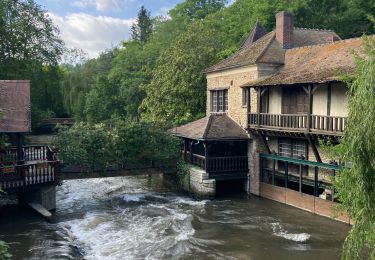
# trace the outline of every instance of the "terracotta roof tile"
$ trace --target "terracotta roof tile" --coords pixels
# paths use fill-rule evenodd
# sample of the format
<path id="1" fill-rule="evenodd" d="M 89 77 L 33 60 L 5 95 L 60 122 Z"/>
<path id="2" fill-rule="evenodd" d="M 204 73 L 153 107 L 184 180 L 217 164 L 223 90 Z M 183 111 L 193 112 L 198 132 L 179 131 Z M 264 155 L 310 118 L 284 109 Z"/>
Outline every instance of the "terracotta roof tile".
<path id="1" fill-rule="evenodd" d="M 174 135 L 186 138 L 192 139 L 201 140 L 236 139 L 248 139 L 248 135 L 244 129 L 229 117 L 225 114 L 212 114 L 203 118 L 187 124 L 174 128 L 168 130 L 168 132 Z"/>

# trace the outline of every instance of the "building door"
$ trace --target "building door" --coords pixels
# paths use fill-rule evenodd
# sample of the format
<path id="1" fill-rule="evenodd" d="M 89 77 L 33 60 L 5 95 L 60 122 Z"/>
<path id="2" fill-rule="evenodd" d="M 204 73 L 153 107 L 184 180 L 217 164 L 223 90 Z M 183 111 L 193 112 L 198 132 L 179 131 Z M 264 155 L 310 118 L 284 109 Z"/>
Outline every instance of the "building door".
<path id="1" fill-rule="evenodd" d="M 308 97 L 304 90 L 303 91 L 302 87 L 296 86 L 292 86 L 294 87 L 284 87 L 282 93 L 282 114 L 306 114 L 308 111 Z"/>

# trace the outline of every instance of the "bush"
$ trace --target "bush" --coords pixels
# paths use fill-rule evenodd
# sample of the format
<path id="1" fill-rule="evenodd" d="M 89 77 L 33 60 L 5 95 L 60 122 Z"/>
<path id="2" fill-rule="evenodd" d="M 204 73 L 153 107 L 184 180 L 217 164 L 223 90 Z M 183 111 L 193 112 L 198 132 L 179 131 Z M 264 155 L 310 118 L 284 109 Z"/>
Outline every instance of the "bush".
<path id="1" fill-rule="evenodd" d="M 100 124 L 78 123 L 70 128 L 66 127 L 59 127 L 55 142 L 56 145 L 59 149 L 59 157 L 65 162 L 69 164 L 84 166 L 88 167 L 92 170 L 97 169 L 103 170 L 111 164 L 120 164 L 139 163 L 153 161 L 159 161 L 168 162 L 177 160 L 179 153 L 179 144 L 178 139 L 169 135 L 161 129 L 152 125 L 140 123 L 122 121 L 118 120 L 113 124 Z"/>
<path id="2" fill-rule="evenodd" d="M 0 259 L 2 260 L 6 260 L 11 259 L 12 255 L 9 252 L 9 247 L 4 241 L 0 241 Z"/>

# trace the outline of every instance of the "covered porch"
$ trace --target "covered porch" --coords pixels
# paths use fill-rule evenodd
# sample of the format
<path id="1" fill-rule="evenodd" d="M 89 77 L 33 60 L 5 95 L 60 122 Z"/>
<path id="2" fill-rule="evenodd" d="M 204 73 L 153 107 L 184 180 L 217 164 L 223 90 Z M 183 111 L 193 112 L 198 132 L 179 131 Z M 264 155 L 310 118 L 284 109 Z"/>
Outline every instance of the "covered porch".
<path id="1" fill-rule="evenodd" d="M 225 114 L 212 114 L 209 116 L 185 125 L 170 130 L 171 133 L 181 138 L 181 149 L 182 157 L 184 161 L 198 167 L 208 173 L 210 179 L 222 180 L 227 179 L 246 179 L 248 172 L 248 137 L 247 132 Z"/>

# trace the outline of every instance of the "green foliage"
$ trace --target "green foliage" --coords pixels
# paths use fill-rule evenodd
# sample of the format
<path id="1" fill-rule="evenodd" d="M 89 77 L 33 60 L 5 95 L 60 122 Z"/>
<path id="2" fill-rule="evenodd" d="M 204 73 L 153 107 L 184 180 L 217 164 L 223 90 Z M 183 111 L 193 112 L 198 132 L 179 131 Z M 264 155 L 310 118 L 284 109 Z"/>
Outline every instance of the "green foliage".
<path id="1" fill-rule="evenodd" d="M 63 65 L 62 69 L 64 76 L 60 83 L 63 95 L 63 101 L 64 107 L 68 113 L 73 115 L 78 120 L 86 120 L 87 116 L 84 111 L 92 111 L 92 107 L 86 108 L 86 101 L 89 92 L 93 89 L 94 92 L 98 91 L 104 93 L 107 82 L 106 78 L 113 65 L 113 61 L 119 50 L 115 48 L 113 49 L 107 50 L 100 54 L 98 58 L 90 60 L 83 64 L 79 63 L 73 66 L 71 65 Z M 100 101 L 94 97 L 99 93 L 92 93 L 90 97 L 89 107 L 93 103 Z M 90 118 L 94 121 L 98 121 L 92 113 Z M 108 98 L 108 96 L 103 96 L 103 98 Z M 97 117 L 102 118 L 102 114 Z"/>
<path id="2" fill-rule="evenodd" d="M 169 135 L 164 131 L 153 126 L 134 122 L 129 122 L 118 120 L 111 124 L 106 124 L 102 123 L 98 124 L 78 123 L 70 128 L 66 127 L 61 127 L 58 132 L 55 142 L 56 146 L 59 147 L 59 155 L 62 160 L 68 164 L 79 165 L 88 167 L 92 170 L 104 170 L 109 164 L 116 164 L 125 165 L 131 163 L 155 161 L 171 161 L 176 160 L 179 153 L 179 143 L 177 139 Z"/>
<path id="3" fill-rule="evenodd" d="M 63 114 L 62 97 L 58 82 L 61 80 L 61 72 L 57 63 L 63 51 L 63 44 L 59 36 L 58 28 L 53 25 L 52 21 L 44 10 L 32 0 L 22 0 L 18 1 L 8 0 L 4 0 L 0 2 L 0 33 L 1 37 L 0 46 L 0 79 L 5 79 L 9 80 L 16 79 L 27 79 L 31 80 L 31 87 L 32 109 L 50 110 L 57 114 Z"/>
<path id="4" fill-rule="evenodd" d="M 205 76 L 201 72 L 211 64 L 216 61 L 216 55 L 220 45 L 214 32 L 206 29 L 202 22 L 197 21 L 191 24 L 186 32 L 180 35 L 170 47 L 170 48 L 163 53 L 157 61 L 157 65 L 153 72 L 151 83 L 145 87 L 147 95 L 142 104 L 142 117 L 147 121 L 151 121 L 167 125 L 174 124 L 179 124 L 190 121 L 205 114 L 206 88 Z"/>
<path id="5" fill-rule="evenodd" d="M 70 128 L 66 127 L 61 127 L 58 129 L 58 133 L 55 139 L 56 146 L 59 147 L 59 155 L 61 159 L 69 164 L 84 166 L 89 166 L 91 170 L 98 169 L 103 170 L 107 165 L 115 160 L 112 150 L 115 140 L 114 134 L 112 129 L 103 124 L 94 124 L 78 123 Z"/>
<path id="6" fill-rule="evenodd" d="M 136 41 L 138 41 L 142 43 L 146 43 L 149 39 L 152 33 L 153 26 L 150 12 L 142 5 L 138 13 L 137 20 L 131 27 L 131 38 Z"/>
<path id="7" fill-rule="evenodd" d="M 375 106 L 375 39 L 368 38 L 366 41 L 366 53 L 368 57 L 364 59 L 358 57 L 357 62 L 357 70 L 353 82 L 348 82 L 349 88 L 349 111 L 347 128 L 343 139 L 339 147 L 336 147 L 335 152 L 343 163 L 350 165 L 350 167 L 342 171 L 335 181 L 338 197 L 341 202 L 341 209 L 345 210 L 353 221 L 353 225 L 344 245 L 344 250 L 343 259 L 363 259 L 366 255 L 371 256 L 371 259 L 375 259 L 375 134 L 375 120 L 374 116 Z"/>
<path id="8" fill-rule="evenodd" d="M 7 260 L 12 258 L 12 256 L 9 252 L 9 247 L 5 242 L 0 240 L 0 259 L 3 260 Z"/>
<path id="9" fill-rule="evenodd" d="M 184 185 L 185 181 L 188 181 L 189 187 L 190 190 L 190 170 L 190 165 L 184 161 L 179 161 L 177 165 L 177 180 L 178 184 L 182 187 Z"/>
<path id="10" fill-rule="evenodd" d="M 227 0 L 186 0 L 181 3 L 176 5 L 173 9 L 171 9 L 169 13 L 172 18 L 175 19 L 180 17 L 184 18 L 188 20 L 201 20 L 205 19 L 207 15 L 217 12 L 223 9 Z"/>

